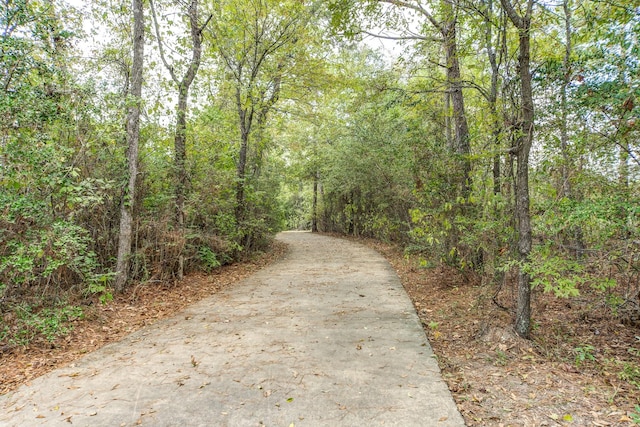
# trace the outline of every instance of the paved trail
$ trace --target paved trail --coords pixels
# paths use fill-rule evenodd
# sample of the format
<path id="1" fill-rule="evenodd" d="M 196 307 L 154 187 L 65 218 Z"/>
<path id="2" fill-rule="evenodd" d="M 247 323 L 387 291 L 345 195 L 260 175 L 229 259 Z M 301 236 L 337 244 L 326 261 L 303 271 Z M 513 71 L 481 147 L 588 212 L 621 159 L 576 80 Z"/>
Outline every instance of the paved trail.
<path id="1" fill-rule="evenodd" d="M 441 376 L 414 309 L 392 268 L 379 254 L 361 245 L 309 233 L 289 232 L 278 236 L 291 247 L 285 258 L 229 289 L 192 306 L 177 316 L 134 333 L 122 341 L 100 349 L 68 367 L 51 372 L 10 394 L 0 397 L 0 426 L 58 425 L 63 426 L 264 426 L 274 427 L 329 426 L 464 426 L 463 422 Z"/>

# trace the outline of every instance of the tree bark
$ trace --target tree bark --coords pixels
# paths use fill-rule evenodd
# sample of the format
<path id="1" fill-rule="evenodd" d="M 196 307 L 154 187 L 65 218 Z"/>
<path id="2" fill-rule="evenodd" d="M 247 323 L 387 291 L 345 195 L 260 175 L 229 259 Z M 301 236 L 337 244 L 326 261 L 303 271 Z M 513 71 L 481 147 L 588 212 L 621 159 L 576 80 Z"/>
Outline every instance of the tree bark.
<path id="1" fill-rule="evenodd" d="M 500 0 L 510 20 L 518 30 L 519 42 L 519 55 L 518 59 L 520 83 L 521 111 L 521 120 L 520 133 L 517 139 L 516 205 L 516 212 L 518 232 L 518 250 L 521 267 L 518 273 L 518 289 L 515 326 L 516 333 L 523 338 L 529 338 L 530 334 L 531 314 L 531 280 L 530 276 L 523 267 L 528 262 L 532 246 L 532 236 L 530 210 L 529 177 L 529 156 L 533 141 L 534 123 L 534 109 L 530 63 L 530 34 L 533 0 L 528 0 L 525 15 L 520 17 L 509 0 Z"/>
<path id="2" fill-rule="evenodd" d="M 133 0 L 133 60 L 131 76 L 131 102 L 129 102 L 126 127 L 128 148 L 127 154 L 128 170 L 128 184 L 121 205 L 121 213 L 115 283 L 115 290 L 119 292 L 123 291 L 129 279 L 129 263 L 131 252 L 131 247 L 133 223 L 133 211 L 136 187 L 139 138 L 139 126 L 143 73 L 144 51 L 144 23 L 143 0 Z"/>
<path id="3" fill-rule="evenodd" d="M 471 171 L 470 150 L 469 131 L 465 113 L 461 74 L 457 48 L 457 40 L 456 21 L 455 18 L 442 24 L 442 34 L 444 38 L 444 46 L 447 71 L 447 81 L 448 91 L 450 95 L 452 110 L 454 130 L 455 152 L 459 157 L 459 161 L 462 168 L 462 194 L 465 198 L 469 195 L 471 184 Z"/>
<path id="4" fill-rule="evenodd" d="M 497 49 L 494 45 L 493 36 L 493 0 L 487 0 L 484 17 L 485 31 L 485 45 L 489 62 L 491 69 L 491 82 L 488 97 L 489 109 L 491 116 L 491 122 L 493 142 L 495 151 L 493 158 L 493 165 L 492 169 L 493 179 L 493 193 L 496 195 L 501 192 L 501 171 L 500 136 L 502 130 L 498 118 L 497 104 L 498 96 L 498 89 L 500 65 L 498 61 Z M 504 40 L 506 29 L 506 25 L 502 26 L 500 40 Z M 503 48 L 507 45 L 504 41 Z"/>
<path id="5" fill-rule="evenodd" d="M 318 230 L 317 220 L 318 218 L 317 210 L 318 200 L 318 185 L 319 181 L 318 176 L 318 172 L 314 173 L 313 189 L 312 212 L 312 232 L 317 234 Z"/>
<path id="6" fill-rule="evenodd" d="M 560 92 L 561 98 L 560 102 L 561 111 L 560 138 L 561 152 L 563 160 L 561 171 L 562 184 L 561 189 L 563 197 L 572 198 L 572 193 L 569 169 L 570 160 L 568 147 L 569 143 L 568 128 L 568 101 L 567 90 L 571 80 L 572 71 L 571 66 L 572 41 L 571 38 L 572 33 L 571 20 L 571 10 L 569 4 L 569 0 L 563 0 L 563 9 L 565 16 L 565 54 L 563 60 L 563 79 Z"/>
<path id="7" fill-rule="evenodd" d="M 176 222 L 180 228 L 184 228 L 185 219 L 184 206 L 187 183 L 186 162 L 186 117 L 188 94 L 188 88 L 182 86 L 179 90 L 178 104 L 176 118 L 176 127 L 174 139 L 174 158 L 176 178 L 175 197 L 175 212 Z"/>
<path id="8" fill-rule="evenodd" d="M 446 90 L 444 94 L 444 117 L 445 135 L 447 146 L 450 152 L 455 152 L 456 145 L 453 136 L 453 132 L 451 124 L 452 120 L 451 107 L 451 95 L 449 90 Z"/>
<path id="9" fill-rule="evenodd" d="M 235 212 L 236 222 L 239 226 L 244 219 L 245 209 L 245 199 L 246 169 L 248 152 L 249 138 L 252 128 L 254 116 L 254 109 L 251 107 L 247 108 L 243 106 L 241 87 L 239 83 L 236 89 L 236 105 L 238 114 L 240 133 L 240 147 L 238 160 L 236 166 L 236 203 Z"/>

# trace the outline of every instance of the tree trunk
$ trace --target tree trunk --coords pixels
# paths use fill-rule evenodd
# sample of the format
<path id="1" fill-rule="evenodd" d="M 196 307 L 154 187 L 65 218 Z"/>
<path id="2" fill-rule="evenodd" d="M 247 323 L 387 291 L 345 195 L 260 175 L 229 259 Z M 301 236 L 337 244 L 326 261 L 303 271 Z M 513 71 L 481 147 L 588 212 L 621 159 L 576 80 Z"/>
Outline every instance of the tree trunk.
<path id="1" fill-rule="evenodd" d="M 453 139 L 454 153 L 458 156 L 462 174 L 461 181 L 461 190 L 464 197 L 468 197 L 471 187 L 471 168 L 469 131 L 465 113 L 460 66 L 457 50 L 457 17 L 459 6 L 457 0 L 442 0 L 440 4 L 442 11 L 443 19 L 439 21 L 427 8 L 409 2 L 394 0 L 377 0 L 382 3 L 387 3 L 417 12 L 423 15 L 442 36 L 445 59 L 447 86 L 445 96 L 445 130 L 448 143 Z M 451 103 L 453 124 L 453 138 L 450 137 L 449 101 Z"/>
<path id="2" fill-rule="evenodd" d="M 454 133 L 455 152 L 459 157 L 463 175 L 461 180 L 462 188 L 462 193 L 464 197 L 468 197 L 471 186 L 471 169 L 470 150 L 469 131 L 465 113 L 460 66 L 457 50 L 456 19 L 449 21 L 442 24 L 443 30 L 445 56 L 447 71 L 447 84 L 451 102 L 453 119 Z"/>
<path id="3" fill-rule="evenodd" d="M 493 165 L 492 169 L 493 179 L 493 193 L 496 195 L 501 192 L 501 157 L 500 153 L 501 141 L 500 143 L 501 127 L 498 118 L 497 104 L 498 94 L 499 72 L 499 67 L 497 55 L 493 40 L 493 0 L 488 0 L 485 9 L 484 20 L 485 18 L 485 45 L 489 62 L 491 69 L 491 83 L 488 97 L 489 109 L 491 116 L 492 135 L 495 152 L 493 158 Z M 503 25 L 501 39 L 503 39 L 507 27 Z"/>
<path id="4" fill-rule="evenodd" d="M 311 228 L 312 228 L 311 232 L 317 233 L 318 231 L 317 219 L 318 219 L 317 211 L 318 199 L 318 174 L 317 171 L 314 175 L 313 188 L 312 214 L 312 223 Z"/>
<path id="5" fill-rule="evenodd" d="M 243 106 L 239 85 L 236 89 L 236 104 L 238 113 L 241 141 L 238 160 L 236 166 L 236 203 L 235 214 L 237 226 L 244 220 L 245 212 L 245 199 L 246 170 L 248 149 L 249 137 L 251 130 L 253 119 L 253 110 L 248 111 Z"/>
<path id="6" fill-rule="evenodd" d="M 571 63 L 572 43 L 571 11 L 569 3 L 569 0 L 564 0 L 563 4 L 563 8 L 565 16 L 565 55 L 563 61 L 563 80 L 560 93 L 561 97 L 561 109 L 560 140 L 562 159 L 561 177 L 562 181 L 561 192 L 562 196 L 573 200 L 570 172 L 571 160 L 569 153 L 568 112 L 568 98 L 567 91 L 571 81 L 572 75 Z M 575 247 L 575 257 L 580 258 L 583 254 L 585 247 L 582 228 L 578 225 L 573 225 L 568 229 L 569 233 L 573 239 L 573 243 Z"/>
<path id="7" fill-rule="evenodd" d="M 184 208 L 187 184 L 186 159 L 186 117 L 188 94 L 188 88 L 181 86 L 179 89 L 179 94 L 176 118 L 176 127 L 174 139 L 174 162 L 176 178 L 175 193 L 175 214 L 176 222 L 179 228 L 184 228 L 185 216 Z"/>
<path id="8" fill-rule="evenodd" d="M 188 88 L 181 86 L 179 89 L 179 95 L 176 122 L 176 128 L 174 140 L 174 156 L 175 178 L 175 217 L 177 228 L 184 238 L 185 216 L 185 202 L 187 187 L 186 156 L 186 117 L 188 93 Z M 184 255 L 181 250 L 178 256 L 178 269 L 176 274 L 177 280 L 182 280 L 184 276 Z"/>
<path id="9" fill-rule="evenodd" d="M 241 136 L 241 143 L 236 175 L 237 175 L 236 192 L 236 209 L 235 211 L 236 221 L 239 225 L 244 218 L 244 195 L 246 180 L 246 169 L 248 145 L 248 134 L 243 133 Z"/>
<path id="10" fill-rule="evenodd" d="M 534 108 L 530 64 L 530 28 L 533 5 L 533 0 L 528 0 L 526 14 L 520 17 L 509 0 L 501 0 L 503 6 L 511 21 L 518 29 L 519 39 L 519 55 L 518 59 L 521 97 L 521 133 L 518 137 L 517 144 L 516 199 L 516 213 L 518 230 L 518 250 L 520 263 L 524 265 L 528 262 L 532 246 L 532 236 L 530 212 L 529 179 L 529 156 L 533 140 L 534 122 Z M 520 268 L 518 274 L 518 289 L 515 326 L 516 333 L 523 338 L 529 338 L 531 319 L 531 278 L 524 268 Z"/>
<path id="11" fill-rule="evenodd" d="M 524 24 L 519 30 L 519 61 L 521 85 L 522 109 L 522 133 L 521 140 L 517 155 L 517 203 L 516 207 L 518 220 L 518 249 L 521 263 L 528 262 L 532 246 L 532 235 L 530 213 L 529 174 L 529 155 L 533 140 L 534 114 L 534 107 L 531 82 L 530 61 L 530 17 L 523 18 Z M 531 278 L 521 267 L 518 278 L 518 297 L 516 317 L 516 331 L 521 337 L 528 338 L 530 333 L 531 311 L 530 305 L 531 293 Z"/>
<path id="12" fill-rule="evenodd" d="M 451 95 L 449 90 L 446 90 L 444 94 L 444 116 L 445 136 L 448 149 L 452 152 L 455 152 L 456 148 L 456 145 L 453 137 L 453 133 L 451 124 L 452 120 L 451 109 Z"/>
<path id="13" fill-rule="evenodd" d="M 165 67 L 169 72 L 178 89 L 178 104 L 176 114 L 176 128 L 174 138 L 175 207 L 175 219 L 178 230 L 184 235 L 184 228 L 186 220 L 184 208 L 188 183 L 188 177 L 186 169 L 186 119 L 190 87 L 196 76 L 200 65 L 202 52 L 202 32 L 209 21 L 209 19 L 201 28 L 199 24 L 198 0 L 190 0 L 187 13 L 189 20 L 192 48 L 192 57 L 186 72 L 181 81 L 176 75 L 173 68 L 168 62 L 164 54 L 164 49 L 156 14 L 153 0 L 149 0 L 161 58 Z M 178 259 L 178 266 L 177 277 L 180 281 L 184 275 L 184 256 L 181 252 Z"/>
<path id="14" fill-rule="evenodd" d="M 126 130 L 128 146 L 127 156 L 128 168 L 128 186 L 121 202 L 121 213 L 115 283 L 115 290 L 119 292 L 123 291 L 129 279 L 129 261 L 131 253 L 131 246 L 133 223 L 133 211 L 136 185 L 139 137 L 139 126 L 143 73 L 144 49 L 144 23 L 143 0 L 133 0 L 133 60 L 131 76 L 131 93 L 132 101 L 128 109 Z"/>

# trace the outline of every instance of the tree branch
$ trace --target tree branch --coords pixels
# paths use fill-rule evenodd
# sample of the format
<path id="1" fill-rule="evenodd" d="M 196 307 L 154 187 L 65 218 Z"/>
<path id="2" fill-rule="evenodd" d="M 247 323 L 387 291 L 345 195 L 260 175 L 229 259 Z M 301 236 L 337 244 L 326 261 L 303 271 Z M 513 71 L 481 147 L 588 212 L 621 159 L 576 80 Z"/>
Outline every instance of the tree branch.
<path id="1" fill-rule="evenodd" d="M 524 24 L 524 21 L 520 15 L 518 14 L 510 0 L 501 0 L 502 5 L 509 18 L 515 26 L 519 29 L 523 28 Z"/>
<path id="2" fill-rule="evenodd" d="M 412 4 L 407 1 L 399 0 L 378 0 L 378 2 L 383 3 L 391 4 L 397 6 L 409 9 L 416 11 L 426 17 L 437 30 L 443 34 L 444 34 L 445 30 L 441 23 L 437 21 L 431 13 L 423 7 L 418 4 Z"/>
<path id="3" fill-rule="evenodd" d="M 207 26 L 209 22 L 210 22 L 214 15 L 210 14 L 206 21 L 198 30 L 198 34 L 202 34 L 202 33 Z"/>
<path id="4" fill-rule="evenodd" d="M 443 39 L 434 38 L 436 37 L 430 37 L 418 35 L 393 36 L 384 35 L 372 33 L 364 30 L 360 32 L 372 37 L 389 40 L 411 40 L 432 41 L 441 43 Z"/>
<path id="5" fill-rule="evenodd" d="M 152 14 L 154 25 L 155 30 L 158 43 L 159 51 L 162 61 L 165 67 L 169 72 L 172 79 L 176 84 L 180 84 L 179 80 L 175 74 L 173 67 L 169 65 L 164 53 L 164 48 L 161 36 L 155 8 L 153 0 L 149 0 L 150 7 Z"/>

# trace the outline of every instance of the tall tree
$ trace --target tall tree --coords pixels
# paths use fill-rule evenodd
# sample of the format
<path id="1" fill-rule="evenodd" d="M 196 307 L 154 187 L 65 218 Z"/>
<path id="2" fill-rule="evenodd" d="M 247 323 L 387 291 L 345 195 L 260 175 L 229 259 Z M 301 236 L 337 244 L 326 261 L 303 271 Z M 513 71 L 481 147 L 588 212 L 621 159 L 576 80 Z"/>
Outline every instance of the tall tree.
<path id="1" fill-rule="evenodd" d="M 132 4 L 133 10 L 133 57 L 130 88 L 130 98 L 128 105 L 127 122 L 126 126 L 128 151 L 127 152 L 128 174 L 128 182 L 127 189 L 121 202 L 120 231 L 118 241 L 118 248 L 115 287 L 116 291 L 122 291 L 125 287 L 129 277 L 129 262 L 131 251 L 131 247 L 133 223 L 133 206 L 135 198 L 136 184 L 138 172 L 138 151 L 140 132 L 140 116 L 143 76 L 144 52 L 144 21 L 143 0 L 133 0 Z"/>
<path id="2" fill-rule="evenodd" d="M 518 12 L 511 0 L 500 0 L 511 22 L 518 30 L 519 48 L 518 65 L 520 84 L 520 122 L 515 130 L 515 145 L 512 149 L 515 153 L 517 160 L 516 185 L 516 212 L 518 232 L 518 252 L 521 265 L 518 274 L 518 290 L 515 325 L 515 330 L 521 337 L 528 338 L 530 333 L 531 315 L 531 277 L 524 265 L 528 262 L 532 247 L 532 235 L 530 205 L 529 178 L 529 160 L 534 134 L 534 108 L 530 59 L 531 33 L 531 21 L 533 12 L 534 0 L 526 0 L 523 12 Z"/>
<path id="3" fill-rule="evenodd" d="M 215 47 L 223 61 L 229 76 L 235 102 L 240 138 L 240 143 L 237 161 L 236 206 L 236 221 L 239 225 L 245 218 L 245 196 L 249 148 L 254 131 L 265 125 L 268 115 L 279 100 L 284 75 L 290 69 L 295 57 L 294 49 L 309 18 L 307 6 L 298 2 L 278 3 L 267 0 L 251 0 L 245 3 L 221 2 L 212 26 L 212 33 L 215 40 Z"/>
<path id="4" fill-rule="evenodd" d="M 560 148 L 562 157 L 561 176 L 562 183 L 561 191 L 562 195 L 568 199 L 574 199 L 571 181 L 571 168 L 572 162 L 570 154 L 568 92 L 573 76 L 572 60 L 573 50 L 573 43 L 572 12 L 570 0 L 564 0 L 562 6 L 565 24 L 565 48 L 562 66 L 562 80 L 560 88 L 560 107 L 561 111 L 560 124 Z M 582 229 L 579 225 L 573 225 L 569 230 L 575 249 L 576 256 L 580 257 L 584 250 L 583 234 Z"/>
<path id="5" fill-rule="evenodd" d="M 188 180 L 186 165 L 187 154 L 186 149 L 186 118 L 187 114 L 189 91 L 200 66 L 202 54 L 202 33 L 211 18 L 211 15 L 202 26 L 199 21 L 198 0 L 190 0 L 187 9 L 191 42 L 191 59 L 182 78 L 178 76 L 173 65 L 168 62 L 165 52 L 155 7 L 153 0 L 149 0 L 152 13 L 158 46 L 162 61 L 178 90 L 178 99 L 174 140 L 175 196 L 175 217 L 179 230 L 183 231 L 185 223 L 185 199 Z M 184 256 L 181 252 L 179 256 L 177 278 L 182 279 L 184 272 Z"/>
<path id="6" fill-rule="evenodd" d="M 378 2 L 390 4 L 405 9 L 416 12 L 424 17 L 440 35 L 444 53 L 444 67 L 446 71 L 446 90 L 445 97 L 446 115 L 452 114 L 453 120 L 453 151 L 460 156 L 459 160 L 462 170 L 462 194 L 468 197 L 471 186 L 471 172 L 472 168 L 470 156 L 471 152 L 469 130 L 465 108 L 458 44 L 458 17 L 460 9 L 458 0 L 442 0 L 436 6 L 440 11 L 439 17 L 434 14 L 431 7 L 420 0 L 377 0 Z M 417 37 L 410 36 L 417 39 L 430 40 L 428 36 Z"/>
<path id="7" fill-rule="evenodd" d="M 484 37 L 484 46 L 486 51 L 491 73 L 490 86 L 489 90 L 486 94 L 492 123 L 492 134 L 494 147 L 493 164 L 493 191 L 495 195 L 501 192 L 501 152 L 500 148 L 501 144 L 500 137 L 502 131 L 501 126 L 501 121 L 498 115 L 498 102 L 500 73 L 500 69 L 506 48 L 506 27 L 505 23 L 501 22 L 496 26 L 496 22 L 499 18 L 494 10 L 494 4 L 493 0 L 482 0 L 482 8 Z M 497 41 L 494 36 L 494 27 L 498 28 Z"/>

